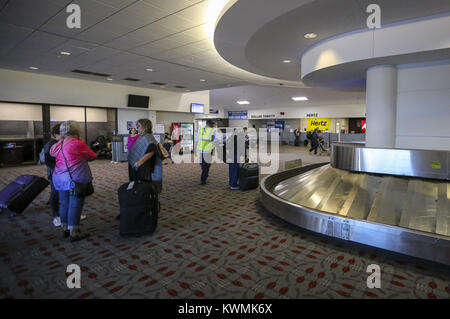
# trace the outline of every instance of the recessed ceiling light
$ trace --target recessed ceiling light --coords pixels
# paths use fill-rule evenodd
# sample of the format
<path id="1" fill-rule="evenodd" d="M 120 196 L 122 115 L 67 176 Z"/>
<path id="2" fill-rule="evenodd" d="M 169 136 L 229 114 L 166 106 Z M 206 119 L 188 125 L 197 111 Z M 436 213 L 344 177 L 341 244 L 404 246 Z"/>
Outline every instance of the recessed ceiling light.
<path id="1" fill-rule="evenodd" d="M 163 85 L 161 85 L 160 88 L 164 88 L 163 89 L 167 87 Z"/>
<path id="2" fill-rule="evenodd" d="M 306 97 L 292 97 L 292 100 L 297 101 L 306 101 L 309 99 Z"/>
<path id="3" fill-rule="evenodd" d="M 184 91 L 189 92 L 192 90 L 187 89 Z"/>
<path id="4" fill-rule="evenodd" d="M 37 70 L 40 68 L 32 66 L 30 67 L 29 68 L 29 69 L 33 70 Z"/>
<path id="5" fill-rule="evenodd" d="M 60 52 L 61 55 L 65 55 L 69 56 L 72 54 L 69 52 L 64 51 Z"/>
<path id="6" fill-rule="evenodd" d="M 147 68 L 146 71 L 151 72 L 153 72 L 153 69 L 149 68 Z"/>
<path id="7" fill-rule="evenodd" d="M 317 34 L 313 33 L 308 33 L 303 36 L 308 39 L 312 39 L 317 37 Z"/>
<path id="8" fill-rule="evenodd" d="M 200 79 L 200 82 L 206 82 L 206 80 L 204 79 Z"/>
<path id="9" fill-rule="evenodd" d="M 250 104 L 250 102 L 245 100 L 241 101 L 237 101 L 237 103 L 241 105 L 245 105 Z"/>
<path id="10" fill-rule="evenodd" d="M 293 61 L 289 60 L 283 60 L 283 63 L 290 63 Z"/>
<path id="11" fill-rule="evenodd" d="M 108 81 L 112 81 L 114 79 L 111 78 L 107 78 Z"/>

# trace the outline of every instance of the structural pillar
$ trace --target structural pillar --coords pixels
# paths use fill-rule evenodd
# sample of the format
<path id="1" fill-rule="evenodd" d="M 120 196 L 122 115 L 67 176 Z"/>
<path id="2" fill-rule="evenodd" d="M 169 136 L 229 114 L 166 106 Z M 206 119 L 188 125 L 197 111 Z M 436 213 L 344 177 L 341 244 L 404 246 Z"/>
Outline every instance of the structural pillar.
<path id="1" fill-rule="evenodd" d="M 366 118 L 367 122 L 366 137 L 366 147 L 381 148 L 395 148 L 396 128 L 397 82 L 397 70 L 396 66 L 390 65 L 382 65 L 369 68 L 367 72 L 366 97 Z"/>

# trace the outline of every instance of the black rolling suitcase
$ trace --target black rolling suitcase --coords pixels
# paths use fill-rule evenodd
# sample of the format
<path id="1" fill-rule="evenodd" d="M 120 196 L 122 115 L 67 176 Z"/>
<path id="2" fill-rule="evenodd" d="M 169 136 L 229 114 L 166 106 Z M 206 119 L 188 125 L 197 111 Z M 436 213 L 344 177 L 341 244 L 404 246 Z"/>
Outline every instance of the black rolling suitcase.
<path id="1" fill-rule="evenodd" d="M 152 234 L 156 229 L 159 211 L 160 209 L 159 197 L 154 184 L 152 182 L 139 181 L 123 184 L 118 190 L 118 194 L 120 207 L 120 236 L 138 236 Z"/>
<path id="2" fill-rule="evenodd" d="M 258 187 L 259 183 L 259 171 L 258 164 L 254 163 L 244 163 L 246 164 L 241 164 L 239 167 L 239 181 L 240 189 L 243 190 L 250 189 L 254 189 Z"/>
<path id="3" fill-rule="evenodd" d="M 49 182 L 44 178 L 32 175 L 21 175 L 12 182 L 5 187 L 0 193 L 0 211 L 8 211 L 17 214 L 22 213 L 31 202 L 49 185 Z"/>

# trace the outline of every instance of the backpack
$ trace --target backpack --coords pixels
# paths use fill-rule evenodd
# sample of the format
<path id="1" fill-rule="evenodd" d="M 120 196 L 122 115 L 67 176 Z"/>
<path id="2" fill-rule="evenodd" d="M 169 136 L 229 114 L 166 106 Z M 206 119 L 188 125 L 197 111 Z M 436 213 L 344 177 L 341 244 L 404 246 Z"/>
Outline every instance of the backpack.
<path id="1" fill-rule="evenodd" d="M 169 158 L 169 154 L 168 152 L 161 143 L 159 143 L 157 144 L 158 156 L 163 160 Z"/>

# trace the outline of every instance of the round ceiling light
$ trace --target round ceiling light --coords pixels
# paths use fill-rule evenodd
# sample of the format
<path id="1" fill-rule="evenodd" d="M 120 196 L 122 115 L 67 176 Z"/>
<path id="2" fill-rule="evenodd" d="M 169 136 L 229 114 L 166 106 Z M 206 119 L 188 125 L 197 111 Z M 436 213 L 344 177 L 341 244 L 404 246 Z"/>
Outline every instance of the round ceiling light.
<path id="1" fill-rule="evenodd" d="M 153 69 L 149 68 L 147 68 L 146 71 L 151 72 L 153 72 Z"/>
<path id="2" fill-rule="evenodd" d="M 62 55 L 70 56 L 72 54 L 69 52 L 63 51 L 59 53 Z"/>
<path id="3" fill-rule="evenodd" d="M 293 61 L 289 60 L 283 60 L 283 63 L 287 63 L 285 64 L 290 63 Z"/>
<path id="4" fill-rule="evenodd" d="M 30 67 L 29 68 L 29 69 L 33 70 L 37 70 L 40 68 L 32 66 Z"/>
<path id="5" fill-rule="evenodd" d="M 317 37 L 317 34 L 313 33 L 308 33 L 303 36 L 308 39 L 312 39 Z"/>

